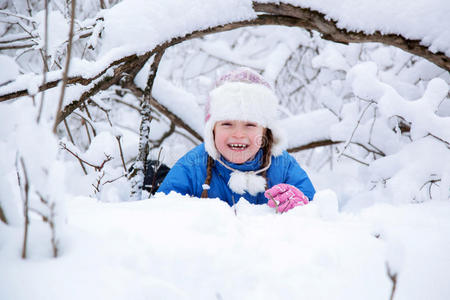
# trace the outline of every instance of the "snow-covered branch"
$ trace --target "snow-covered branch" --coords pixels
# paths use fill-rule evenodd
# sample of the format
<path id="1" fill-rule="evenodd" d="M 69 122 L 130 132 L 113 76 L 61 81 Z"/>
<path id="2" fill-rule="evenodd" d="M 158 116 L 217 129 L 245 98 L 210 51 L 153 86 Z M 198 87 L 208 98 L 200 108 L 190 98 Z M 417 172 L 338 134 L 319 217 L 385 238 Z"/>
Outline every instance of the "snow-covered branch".
<path id="1" fill-rule="evenodd" d="M 441 51 L 433 51 L 426 47 L 421 40 L 410 39 L 400 34 L 385 34 L 380 30 L 376 30 L 372 33 L 366 33 L 362 31 L 356 31 L 340 27 L 337 24 L 338 22 L 328 17 L 323 13 L 306 7 L 296 6 L 289 4 L 281 3 L 277 4 L 273 3 L 262 3 L 254 2 L 254 8 L 256 12 L 272 14 L 274 16 L 289 16 L 298 20 L 296 26 L 302 27 L 306 29 L 318 31 L 322 34 L 322 38 L 332 41 L 345 44 L 352 43 L 358 43 L 377 42 L 397 47 L 412 54 L 423 57 L 444 69 L 450 72 L 450 58 Z"/>
<path id="2" fill-rule="evenodd" d="M 85 95 L 91 95 L 116 83 L 125 74 L 133 70 L 140 69 L 146 61 L 142 62 L 141 58 L 147 59 L 157 52 L 163 51 L 168 48 L 181 42 L 211 34 L 227 31 L 243 27 L 261 25 L 277 25 L 303 28 L 320 32 L 323 38 L 329 40 L 340 43 L 351 43 L 378 42 L 397 47 L 411 53 L 425 58 L 446 70 L 450 70 L 450 59 L 442 52 L 433 52 L 418 40 L 410 40 L 398 34 L 383 34 L 379 31 L 372 34 L 351 31 L 337 27 L 336 22 L 328 19 L 324 14 L 307 8 L 299 7 L 288 4 L 259 3 L 255 2 L 254 7 L 255 11 L 264 14 L 250 20 L 229 23 L 197 30 L 182 36 L 175 36 L 168 40 L 159 41 L 159 46 L 153 49 L 147 49 L 148 52 L 143 55 L 132 54 L 122 57 L 100 67 L 96 66 L 96 69 L 102 69 L 98 73 L 86 78 L 81 75 L 69 77 L 66 83 L 88 85 L 109 71 L 114 73 L 112 80 L 103 81 L 102 85 L 96 84 Z M 0 102 L 23 96 L 30 95 L 25 83 L 19 81 L 0 88 Z M 39 92 L 56 86 L 62 78 L 56 75 L 54 80 L 38 87 Z M 99 22 L 104 22 L 99 17 Z M 70 109 L 65 114 L 70 114 Z M 120 65 L 122 67 L 111 68 Z"/>

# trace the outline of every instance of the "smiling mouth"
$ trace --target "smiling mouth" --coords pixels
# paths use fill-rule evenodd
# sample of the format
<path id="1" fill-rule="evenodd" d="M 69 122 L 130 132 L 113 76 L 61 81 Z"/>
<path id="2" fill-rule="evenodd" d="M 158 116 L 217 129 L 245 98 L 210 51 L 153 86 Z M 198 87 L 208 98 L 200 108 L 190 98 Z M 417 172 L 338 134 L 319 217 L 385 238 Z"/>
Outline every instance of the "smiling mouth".
<path id="1" fill-rule="evenodd" d="M 246 149 L 247 147 L 248 149 L 248 145 L 244 144 L 234 143 L 230 143 L 232 144 L 228 144 L 228 147 L 232 149 L 232 150 L 241 151 Z"/>

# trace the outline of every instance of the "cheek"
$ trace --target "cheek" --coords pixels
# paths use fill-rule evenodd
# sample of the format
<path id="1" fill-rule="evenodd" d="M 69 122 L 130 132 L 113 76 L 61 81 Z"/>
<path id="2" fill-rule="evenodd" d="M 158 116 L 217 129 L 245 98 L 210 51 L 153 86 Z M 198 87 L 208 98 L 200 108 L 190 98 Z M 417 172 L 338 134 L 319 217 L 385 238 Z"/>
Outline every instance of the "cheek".
<path id="1" fill-rule="evenodd" d="M 252 137 L 253 144 L 259 148 L 264 146 L 267 141 L 265 140 L 267 140 L 265 136 L 263 131 L 261 130 L 259 130 L 253 134 L 253 139 Z"/>
<path id="2" fill-rule="evenodd" d="M 224 134 L 221 134 L 223 133 L 219 131 L 214 134 L 214 141 L 216 145 L 216 147 L 221 145 L 224 144 L 225 140 Z"/>
<path id="3" fill-rule="evenodd" d="M 255 137 L 254 141 L 254 145 L 258 147 L 259 148 L 260 148 L 264 146 L 264 137 L 261 135 L 259 135 Z"/>

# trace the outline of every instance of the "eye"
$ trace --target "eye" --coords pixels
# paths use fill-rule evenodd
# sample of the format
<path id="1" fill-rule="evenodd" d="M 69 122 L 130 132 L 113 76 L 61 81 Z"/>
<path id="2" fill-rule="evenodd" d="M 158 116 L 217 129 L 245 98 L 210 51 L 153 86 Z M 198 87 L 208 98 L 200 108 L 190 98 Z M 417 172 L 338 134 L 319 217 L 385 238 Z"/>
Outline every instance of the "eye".
<path id="1" fill-rule="evenodd" d="M 252 122 L 249 122 L 245 124 L 247 127 L 253 127 L 251 128 L 256 127 L 257 127 L 257 124 Z"/>
<path id="2" fill-rule="evenodd" d="M 221 121 L 220 126 L 224 126 L 227 127 L 232 125 L 231 122 L 222 122 Z"/>

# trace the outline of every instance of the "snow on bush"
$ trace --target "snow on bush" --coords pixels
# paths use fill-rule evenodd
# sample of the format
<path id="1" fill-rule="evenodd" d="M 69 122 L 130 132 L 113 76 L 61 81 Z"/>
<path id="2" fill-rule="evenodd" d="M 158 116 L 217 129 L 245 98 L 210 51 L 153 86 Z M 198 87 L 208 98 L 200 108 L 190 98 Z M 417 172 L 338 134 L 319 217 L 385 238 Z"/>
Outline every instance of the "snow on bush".
<path id="1" fill-rule="evenodd" d="M 425 199 L 436 198 L 448 199 L 449 186 L 448 181 L 448 175 L 450 171 L 450 165 L 443 162 L 450 160 L 449 140 L 450 117 L 441 117 L 436 114 L 441 103 L 447 101 L 448 85 L 444 80 L 437 78 L 430 81 L 421 98 L 411 101 L 404 98 L 391 86 L 382 82 L 378 77 L 376 64 L 369 62 L 355 66 L 348 74 L 347 79 L 355 95 L 366 103 L 364 109 L 355 109 L 359 114 L 353 113 L 351 122 L 346 122 L 347 117 L 341 122 L 351 126 L 343 127 L 339 123 L 336 127 L 341 126 L 342 131 L 336 130 L 334 138 L 349 136 L 349 129 L 359 133 L 348 138 L 368 146 L 377 145 L 394 145 L 395 147 L 378 146 L 374 149 L 381 149 L 385 156 L 370 163 L 369 169 L 371 182 L 386 187 L 386 197 L 397 203 L 407 203 L 413 201 L 423 202 Z M 399 122 L 405 122 L 410 128 L 409 139 L 400 133 Z M 366 111 L 369 106 L 373 106 L 372 112 Z M 438 187 L 432 189 L 433 184 Z"/>
<path id="2" fill-rule="evenodd" d="M 44 121 L 37 123 L 38 108 L 31 105 L 23 105 L 18 102 L 4 104 L 1 112 L 2 130 L 0 137 L 0 148 L 6 151 L 2 168 L 2 182 L 9 183 L 0 196 L 0 204 L 6 211 L 7 218 L 14 216 L 11 224 L 16 225 L 23 224 L 24 230 L 22 253 L 23 258 L 27 257 L 27 244 L 29 238 L 28 229 L 31 218 L 40 220 L 48 224 L 47 231 L 51 233 L 51 237 L 46 242 L 49 251 L 48 255 L 58 256 L 60 245 L 60 236 L 65 225 L 66 220 L 65 203 L 66 199 L 65 186 L 65 166 L 58 149 L 58 141 L 52 130 L 52 124 Z M 19 210 L 23 212 L 20 219 L 16 220 Z"/>

